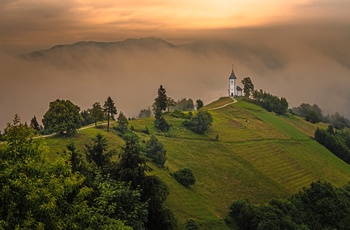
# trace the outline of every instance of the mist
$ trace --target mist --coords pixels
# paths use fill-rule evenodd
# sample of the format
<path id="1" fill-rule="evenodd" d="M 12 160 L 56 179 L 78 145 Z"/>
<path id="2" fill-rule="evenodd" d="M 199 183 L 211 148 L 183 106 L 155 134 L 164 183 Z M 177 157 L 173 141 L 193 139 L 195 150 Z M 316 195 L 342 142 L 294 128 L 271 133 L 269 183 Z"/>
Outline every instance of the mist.
<path id="1" fill-rule="evenodd" d="M 350 94 L 348 88 L 350 81 L 350 46 L 348 42 L 350 35 L 347 25 L 279 25 L 262 28 L 248 28 L 206 31 L 199 31 L 187 34 L 189 42 L 171 44 L 155 38 L 129 40 L 117 43 L 81 43 L 51 48 L 43 46 L 43 51 L 15 55 L 6 53 L 0 53 L 1 66 L 0 71 L 0 128 L 4 127 L 6 123 L 12 120 L 14 114 L 19 114 L 23 121 L 29 122 L 34 115 L 41 121 L 43 114 L 48 110 L 49 102 L 58 99 L 69 99 L 83 110 L 89 108 L 95 102 L 103 103 L 109 95 L 116 104 L 119 113 L 121 111 L 129 117 L 136 117 L 141 109 L 151 106 L 161 84 L 166 88 L 167 95 L 177 100 L 184 98 L 201 99 L 206 104 L 227 94 L 228 84 L 232 63 L 239 83 L 245 77 L 251 77 L 256 89 L 262 89 L 281 97 L 286 97 L 291 107 L 304 103 L 317 103 L 326 114 L 338 112 L 350 118 L 349 104 Z M 177 40 L 177 37 L 170 38 L 166 41 Z"/>

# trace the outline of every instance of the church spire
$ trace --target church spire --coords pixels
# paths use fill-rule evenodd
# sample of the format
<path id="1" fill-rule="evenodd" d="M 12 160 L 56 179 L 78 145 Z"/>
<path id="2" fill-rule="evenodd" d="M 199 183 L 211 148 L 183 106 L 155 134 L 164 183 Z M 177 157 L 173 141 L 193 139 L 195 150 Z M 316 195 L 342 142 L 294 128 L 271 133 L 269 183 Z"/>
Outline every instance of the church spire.
<path id="1" fill-rule="evenodd" d="M 232 66 L 232 71 L 230 76 L 229 79 L 237 79 L 234 73 L 233 68 L 233 64 Z"/>

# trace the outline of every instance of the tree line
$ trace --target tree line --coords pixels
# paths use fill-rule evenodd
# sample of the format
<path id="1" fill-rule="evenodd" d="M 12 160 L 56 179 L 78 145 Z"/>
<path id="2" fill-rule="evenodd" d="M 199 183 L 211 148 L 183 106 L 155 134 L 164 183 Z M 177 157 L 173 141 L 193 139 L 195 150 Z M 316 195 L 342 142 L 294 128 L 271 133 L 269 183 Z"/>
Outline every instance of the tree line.
<path id="1" fill-rule="evenodd" d="M 261 88 L 258 92 L 258 90 L 254 90 L 254 85 L 250 78 L 248 77 L 247 77 L 242 80 L 242 83 L 244 87 L 243 91 L 246 99 L 247 100 L 256 104 L 270 112 L 274 112 L 279 115 L 283 115 L 287 114 L 288 110 L 288 105 L 289 105 L 286 99 L 287 98 L 282 97 L 280 98 L 262 90 Z"/>
<path id="2" fill-rule="evenodd" d="M 305 118 L 305 120 L 310 122 L 313 123 L 323 122 L 332 124 L 334 128 L 340 130 L 340 129 L 344 129 L 346 127 L 350 128 L 350 120 L 341 115 L 337 112 L 333 114 L 324 115 L 324 114 L 321 108 L 316 104 L 311 105 L 307 103 L 302 103 L 301 105 L 297 107 L 293 107 L 291 110 L 292 113 Z"/>
<path id="3" fill-rule="evenodd" d="M 323 145 L 335 155 L 341 159 L 349 164 L 350 164 L 350 133 L 345 131 L 338 131 L 334 129 L 333 125 L 329 125 L 327 129 L 323 130 L 324 129 L 317 128 L 314 135 L 314 139 Z"/>
<path id="4" fill-rule="evenodd" d="M 246 230 L 261 229 L 288 229 L 293 230 L 308 229 L 312 230 L 325 229 L 348 229 L 350 225 L 350 185 L 348 184 L 342 188 L 337 188 L 328 182 L 318 181 L 311 183 L 310 187 L 306 188 L 287 199 L 272 199 L 268 204 L 258 205 L 254 205 L 246 200 L 237 200 L 231 204 L 226 221 L 233 229 L 242 229 Z"/>

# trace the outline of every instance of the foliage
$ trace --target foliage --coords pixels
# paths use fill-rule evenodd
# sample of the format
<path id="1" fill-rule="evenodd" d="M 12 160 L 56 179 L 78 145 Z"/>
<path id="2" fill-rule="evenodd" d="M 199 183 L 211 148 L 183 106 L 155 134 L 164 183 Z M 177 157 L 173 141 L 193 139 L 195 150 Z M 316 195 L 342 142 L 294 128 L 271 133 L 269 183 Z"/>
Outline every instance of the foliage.
<path id="1" fill-rule="evenodd" d="M 186 120 L 182 123 L 191 130 L 196 133 L 201 134 L 205 133 L 211 125 L 213 121 L 212 115 L 207 111 L 200 111 L 189 120 Z"/>
<path id="2" fill-rule="evenodd" d="M 128 122 L 129 124 L 128 120 L 122 112 L 120 112 L 118 117 L 117 120 L 117 125 L 116 130 L 117 130 L 122 133 L 125 133 L 127 131 L 128 127 Z"/>
<path id="3" fill-rule="evenodd" d="M 293 113 L 297 115 L 306 118 L 309 114 L 309 118 L 311 114 L 311 118 L 314 117 L 318 120 L 322 120 L 323 118 L 323 113 L 320 107 L 316 104 L 311 105 L 306 103 L 302 103 L 299 107 L 293 107 L 292 109 Z M 312 118 L 310 121 L 311 122 Z"/>
<path id="4" fill-rule="evenodd" d="M 91 124 L 94 122 L 91 116 L 89 109 L 87 110 L 85 110 L 81 111 L 80 116 L 81 114 L 82 120 L 81 125 L 84 126 Z"/>
<path id="5" fill-rule="evenodd" d="M 188 100 L 185 98 L 183 98 L 183 99 L 177 102 L 175 106 L 176 111 L 177 110 L 184 111 L 192 111 L 194 108 L 194 104 L 192 99 L 190 97 Z"/>
<path id="6" fill-rule="evenodd" d="M 315 124 L 321 121 L 321 117 L 314 111 L 311 111 L 306 115 L 305 120 L 314 124 Z"/>
<path id="7" fill-rule="evenodd" d="M 189 119 L 193 116 L 192 112 L 186 113 L 182 112 L 179 110 L 174 110 L 171 114 L 173 117 L 185 119 Z"/>
<path id="8" fill-rule="evenodd" d="M 170 107 L 177 105 L 176 104 L 176 103 L 174 99 L 170 97 L 167 97 L 167 109 L 169 113 Z"/>
<path id="9" fill-rule="evenodd" d="M 337 130 L 344 129 L 346 127 L 350 128 L 350 120 L 341 115 L 337 112 L 334 114 L 325 116 L 324 118 L 324 122 L 329 123 L 330 123 L 335 127 L 333 128 L 339 129 Z"/>
<path id="10" fill-rule="evenodd" d="M 309 188 L 305 188 L 300 192 L 292 196 L 287 200 L 271 200 L 268 205 L 261 205 L 255 206 L 244 200 L 239 200 L 232 203 L 227 221 L 234 220 L 240 229 L 346 229 L 350 222 L 349 213 L 350 215 L 350 191 L 346 188 L 336 188 L 327 182 L 316 181 L 312 183 Z"/>
<path id="11" fill-rule="evenodd" d="M 254 85 L 249 77 L 245 77 L 241 82 L 242 82 L 244 89 L 243 88 L 244 96 L 249 98 L 250 96 L 254 91 Z"/>
<path id="12" fill-rule="evenodd" d="M 312 123 L 317 123 L 321 121 L 332 124 L 334 128 L 338 129 L 339 130 L 343 129 L 346 127 L 350 127 L 350 123 L 349 119 L 348 119 L 343 116 L 342 116 L 337 112 L 334 114 L 324 116 L 322 111 L 320 107 L 319 106 L 315 104 L 311 106 L 311 105 L 306 103 L 302 103 L 299 107 L 293 107 L 292 109 L 293 113 L 299 116 L 303 117 L 308 121 Z"/>
<path id="13" fill-rule="evenodd" d="M 153 162 L 159 166 L 163 167 L 165 163 L 166 159 L 166 150 L 164 149 L 164 145 L 153 135 L 152 134 L 149 141 L 147 141 L 145 149 L 146 157 L 150 158 Z"/>
<path id="14" fill-rule="evenodd" d="M 98 191 L 100 195 L 96 198 L 95 198 L 94 202 L 96 205 L 96 212 L 104 216 L 107 216 L 111 218 L 116 219 L 126 220 L 126 224 L 136 229 L 145 229 L 145 223 L 147 223 L 148 213 L 148 206 L 147 202 L 142 202 L 140 190 L 136 189 L 135 190 L 131 189 L 129 185 L 110 179 L 108 179 L 103 181 L 98 184 Z"/>
<path id="15" fill-rule="evenodd" d="M 139 118 L 147 118 L 151 116 L 151 112 L 150 108 L 146 109 L 142 109 L 139 114 L 138 117 Z"/>
<path id="16" fill-rule="evenodd" d="M 146 160 L 142 157 L 139 142 L 139 137 L 132 133 L 128 133 L 124 135 L 125 141 L 125 145 L 121 154 L 119 163 L 117 164 L 116 171 L 114 174 L 119 180 L 131 183 L 131 187 L 135 189 L 140 187 L 141 193 L 142 201 L 148 201 L 148 221 L 146 225 L 147 229 L 175 229 L 176 225 L 176 221 L 171 211 L 164 206 L 164 202 L 169 193 L 167 186 L 156 176 L 147 176 L 145 173 L 151 169 L 146 164 Z"/>
<path id="17" fill-rule="evenodd" d="M 35 116 L 31 119 L 30 126 L 30 127 L 34 129 L 35 130 L 40 132 L 41 130 L 41 128 L 37 120 L 36 116 Z"/>
<path id="18" fill-rule="evenodd" d="M 158 90 L 157 97 L 155 98 L 154 107 L 155 107 L 154 112 L 157 110 L 160 110 L 161 112 L 166 110 L 167 106 L 167 102 L 168 96 L 167 98 L 165 87 L 164 89 L 162 85 L 161 84 Z"/>
<path id="19" fill-rule="evenodd" d="M 102 121 L 104 118 L 104 114 L 103 109 L 99 102 L 95 102 L 92 106 L 92 107 L 89 111 L 91 115 L 91 117 L 94 123 L 95 123 L 95 127 L 97 127 L 97 123 L 98 121 Z"/>
<path id="20" fill-rule="evenodd" d="M 191 185 L 194 185 L 196 181 L 192 171 L 190 168 L 183 168 L 173 173 L 172 175 L 177 181 L 183 185 L 183 186 L 188 187 Z"/>
<path id="21" fill-rule="evenodd" d="M 77 105 L 74 105 L 71 101 L 67 100 L 61 100 L 57 99 L 56 101 L 50 102 L 49 109 L 45 114 L 42 121 L 44 125 L 45 129 L 48 129 L 58 133 L 62 134 L 66 132 L 68 134 L 72 134 L 76 133 L 77 129 L 80 127 L 82 119 L 79 113 L 80 109 Z"/>
<path id="22" fill-rule="evenodd" d="M 77 201 L 76 197 L 72 196 L 74 192 L 80 192 L 79 188 L 82 184 L 84 180 L 82 176 L 71 172 L 69 164 L 66 164 L 65 160 L 58 156 L 55 162 L 51 163 L 45 160 L 43 156 L 46 147 L 40 141 L 32 139 L 33 135 L 32 129 L 21 123 L 19 117 L 15 116 L 12 124 L 9 123 L 6 128 L 6 133 L 4 137 L 6 144 L 5 148 L 0 150 L 0 203 L 1 201 L 0 214 L 1 218 L 0 225 L 0 229 L 35 229 L 39 228 L 54 229 L 62 229 L 67 228 L 71 223 L 68 216 L 79 215 L 75 211 L 74 206 Z"/>
<path id="23" fill-rule="evenodd" d="M 166 121 L 162 114 L 158 109 L 155 113 L 155 120 L 154 122 L 155 128 L 163 132 L 167 132 L 170 128 L 170 126 Z"/>
<path id="24" fill-rule="evenodd" d="M 197 110 L 198 110 L 204 106 L 203 101 L 199 99 L 197 100 L 196 101 L 196 106 Z"/>
<path id="25" fill-rule="evenodd" d="M 107 139 L 104 137 L 99 133 L 98 133 L 95 138 L 92 139 L 93 143 L 91 144 L 85 144 L 85 149 L 84 149 L 86 156 L 88 162 L 92 163 L 98 167 L 99 169 L 103 169 L 109 165 L 110 165 L 111 159 L 112 156 L 115 155 L 115 150 L 106 151 L 108 150 L 108 146 Z"/>
<path id="26" fill-rule="evenodd" d="M 317 129 L 314 136 L 315 140 L 326 147 L 328 149 L 334 154 L 349 164 L 350 164 L 350 133 L 348 132 L 336 132 L 331 124 L 326 131 L 318 128 Z"/>
<path id="27" fill-rule="evenodd" d="M 271 112 L 275 112 L 276 114 L 283 115 L 287 113 L 288 109 L 288 103 L 286 99 L 282 97 L 280 98 L 269 93 L 267 93 L 261 90 L 259 91 L 255 90 L 253 93 L 254 103 L 262 107 Z"/>
<path id="28" fill-rule="evenodd" d="M 166 111 L 165 110 L 167 107 L 167 100 L 166 91 L 161 84 L 160 87 L 158 90 L 158 95 L 156 99 L 155 97 L 155 101 L 153 107 L 155 118 L 154 124 L 155 128 L 161 131 L 166 132 L 170 129 L 170 126 L 166 121 L 163 116 L 162 111 Z"/>
<path id="29" fill-rule="evenodd" d="M 107 114 L 107 130 L 109 133 L 110 123 L 110 119 L 114 119 L 114 115 L 117 114 L 117 110 L 114 102 L 111 98 L 112 97 L 108 97 L 104 104 L 104 112 L 108 113 Z"/>

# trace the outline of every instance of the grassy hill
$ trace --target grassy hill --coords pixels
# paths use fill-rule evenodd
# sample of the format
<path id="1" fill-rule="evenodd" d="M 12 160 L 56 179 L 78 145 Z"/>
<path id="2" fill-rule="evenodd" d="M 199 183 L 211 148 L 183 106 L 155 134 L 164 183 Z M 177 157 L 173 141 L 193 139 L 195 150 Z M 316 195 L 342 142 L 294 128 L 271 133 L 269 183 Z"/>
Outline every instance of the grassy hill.
<path id="1" fill-rule="evenodd" d="M 210 111 L 214 119 L 213 125 L 205 135 L 198 135 L 185 128 L 182 124 L 182 119 L 173 117 L 169 114 L 165 115 L 166 120 L 173 126 L 167 135 L 157 132 L 153 127 L 154 118 L 150 118 L 130 121 L 130 125 L 143 140 L 148 140 L 150 136 L 141 132 L 147 125 L 151 133 L 156 134 L 167 150 L 167 157 L 166 168 L 161 169 L 150 163 L 148 164 L 154 169 L 151 173 L 160 177 L 169 187 L 171 192 L 166 203 L 172 210 L 182 226 L 186 220 L 192 218 L 204 229 L 225 229 L 224 218 L 232 201 L 241 198 L 249 199 L 253 203 L 266 203 L 272 198 L 280 198 L 287 197 L 318 179 L 326 180 L 339 187 L 350 181 L 350 166 L 338 158 L 311 138 L 317 126 L 309 123 L 297 117 L 281 117 L 267 111 L 253 104 L 240 100 L 236 104 L 229 98 L 222 98 L 203 108 Z M 80 131 L 73 139 L 80 149 L 93 137 L 99 132 L 106 136 L 110 142 L 110 145 L 118 149 L 124 144 L 115 131 L 108 133 L 101 129 L 91 128 Z M 197 181 L 195 185 L 189 188 L 184 188 L 171 177 L 170 173 L 187 166 L 192 169 Z M 46 139 L 51 152 L 61 151 L 73 138 L 50 137 Z M 219 140 L 214 140 L 218 134 Z"/>

